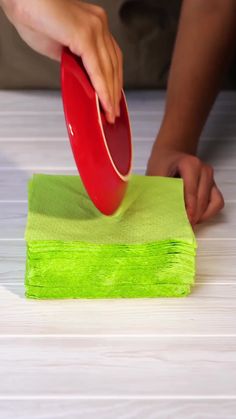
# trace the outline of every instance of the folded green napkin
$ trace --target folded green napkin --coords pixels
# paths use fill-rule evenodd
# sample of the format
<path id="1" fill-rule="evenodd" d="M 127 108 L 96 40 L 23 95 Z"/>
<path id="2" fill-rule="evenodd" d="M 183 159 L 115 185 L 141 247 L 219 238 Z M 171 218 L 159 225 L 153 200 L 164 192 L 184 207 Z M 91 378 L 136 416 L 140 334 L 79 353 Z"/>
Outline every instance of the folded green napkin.
<path id="1" fill-rule="evenodd" d="M 31 298 L 83 298 L 156 297 L 183 296 L 188 294 L 194 281 L 196 241 L 186 215 L 183 196 L 183 184 L 181 179 L 156 177 L 132 176 L 126 196 L 118 212 L 110 217 L 104 216 L 96 209 L 86 193 L 78 176 L 44 175 L 34 175 L 29 184 L 29 209 L 27 227 L 25 237 L 27 242 L 26 295 Z"/>

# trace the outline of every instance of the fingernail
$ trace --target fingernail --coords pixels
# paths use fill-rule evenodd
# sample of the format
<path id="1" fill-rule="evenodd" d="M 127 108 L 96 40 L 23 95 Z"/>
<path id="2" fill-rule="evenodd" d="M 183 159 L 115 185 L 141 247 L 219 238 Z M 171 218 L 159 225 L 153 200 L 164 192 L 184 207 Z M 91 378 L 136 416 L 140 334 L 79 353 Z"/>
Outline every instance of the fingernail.
<path id="1" fill-rule="evenodd" d="M 116 122 L 115 121 L 116 114 L 115 109 L 116 111 L 115 105 L 113 105 L 111 104 L 109 109 L 110 109 L 108 112 L 110 116 L 111 122 L 112 123 Z"/>
<path id="2" fill-rule="evenodd" d="M 107 119 L 109 123 L 114 124 L 115 122 L 115 117 L 113 113 L 108 113 L 107 115 Z"/>

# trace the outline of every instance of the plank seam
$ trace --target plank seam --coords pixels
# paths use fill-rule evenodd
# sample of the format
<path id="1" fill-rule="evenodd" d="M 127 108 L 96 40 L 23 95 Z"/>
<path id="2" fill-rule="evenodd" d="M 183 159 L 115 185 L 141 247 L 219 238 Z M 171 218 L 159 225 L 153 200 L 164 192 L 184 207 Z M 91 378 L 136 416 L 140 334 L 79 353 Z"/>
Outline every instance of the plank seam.
<path id="1" fill-rule="evenodd" d="M 158 339 L 168 339 L 177 338 L 175 339 L 183 338 L 187 339 L 191 338 L 195 338 L 197 339 L 202 338 L 213 339 L 218 338 L 223 339 L 227 338 L 234 339 L 236 338 L 236 334 L 184 334 L 178 333 L 174 334 L 152 333 L 153 334 L 147 333 L 148 334 L 140 333 L 132 334 L 128 333 L 120 334 L 119 333 L 115 334 L 107 334 L 109 333 L 103 334 L 88 334 L 78 333 L 70 334 L 72 333 L 64 334 L 33 334 L 27 333 L 29 334 L 0 334 L 0 340 L 7 339 L 32 339 L 30 338 L 38 339 L 42 339 L 46 338 L 53 339 L 58 338 L 56 339 L 64 338 L 69 339 L 73 338 L 80 339 L 98 339 L 110 338 L 114 339 L 115 338 L 119 339 L 122 338 L 133 339 L 137 338 Z"/>
<path id="2" fill-rule="evenodd" d="M 222 394 L 208 395 L 167 395 L 144 395 L 140 394 L 128 396 L 126 395 L 88 395 L 84 395 L 50 394 L 43 394 L 39 395 L 14 395 L 10 396 L 4 395 L 0 395 L 0 401 L 21 401 L 25 400 L 27 401 L 31 400 L 35 401 L 40 400 L 65 400 L 76 400 L 80 401 L 87 400 L 92 401 L 90 400 L 105 401 L 111 400 L 131 401 L 135 400 L 139 401 L 162 401 L 166 400 L 170 401 L 175 400 L 184 400 L 189 401 L 196 400 L 200 401 L 205 400 L 209 401 L 218 400 L 223 400 L 227 401 L 232 400 L 236 400 L 236 395 L 226 395 Z"/>

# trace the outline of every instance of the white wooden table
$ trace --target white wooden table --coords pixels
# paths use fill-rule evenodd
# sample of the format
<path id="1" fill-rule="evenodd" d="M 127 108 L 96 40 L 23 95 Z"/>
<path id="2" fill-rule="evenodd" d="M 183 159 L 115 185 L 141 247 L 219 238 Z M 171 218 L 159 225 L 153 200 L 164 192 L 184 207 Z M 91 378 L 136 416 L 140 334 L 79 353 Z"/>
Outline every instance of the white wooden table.
<path id="1" fill-rule="evenodd" d="M 25 246 L 23 238 L 27 212 L 27 181 L 34 172 L 71 174 L 76 172 L 65 129 L 60 98 L 56 92 L 0 92 L 0 419 L 7 419 L 79 419 L 102 419 L 127 418 L 143 419 L 190 418 L 227 419 L 236 417 L 236 162 L 236 93 L 221 93 L 202 136 L 200 151 L 215 167 L 217 181 L 224 193 L 226 204 L 224 212 L 208 224 L 198 228 L 197 234 L 199 246 L 196 285 L 191 296 L 185 299 L 164 299 L 85 301 L 27 301 L 24 297 Z M 135 171 L 144 173 L 146 161 L 163 113 L 164 93 L 150 92 L 129 92 L 128 97 L 133 125 L 135 148 Z"/>

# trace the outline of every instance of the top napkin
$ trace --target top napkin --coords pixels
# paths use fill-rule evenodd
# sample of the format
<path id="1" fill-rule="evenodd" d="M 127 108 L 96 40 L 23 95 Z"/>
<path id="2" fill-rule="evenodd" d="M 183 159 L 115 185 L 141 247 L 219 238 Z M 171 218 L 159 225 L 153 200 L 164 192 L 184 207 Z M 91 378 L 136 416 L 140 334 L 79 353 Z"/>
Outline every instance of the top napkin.
<path id="1" fill-rule="evenodd" d="M 195 247 L 195 238 L 186 214 L 183 195 L 183 183 L 181 179 L 158 177 L 132 176 L 124 201 L 116 214 L 109 217 L 102 215 L 94 206 L 87 194 L 78 176 L 42 175 L 34 175 L 29 184 L 29 210 L 25 241 L 62 241 L 104 244 L 140 244 L 158 242 L 168 240 L 183 241 Z"/>

